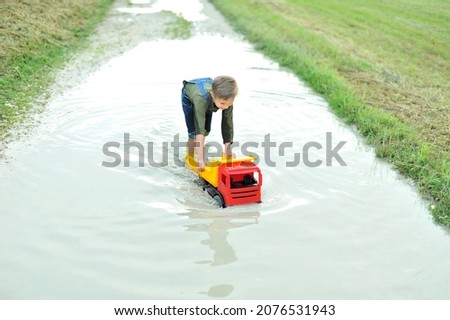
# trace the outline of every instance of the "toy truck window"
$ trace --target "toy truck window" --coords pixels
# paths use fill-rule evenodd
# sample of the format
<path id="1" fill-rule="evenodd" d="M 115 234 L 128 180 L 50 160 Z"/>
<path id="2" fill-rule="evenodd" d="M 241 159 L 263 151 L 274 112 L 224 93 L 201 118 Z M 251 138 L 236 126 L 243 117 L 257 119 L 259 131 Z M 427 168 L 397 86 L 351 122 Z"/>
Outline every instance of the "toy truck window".
<path id="1" fill-rule="evenodd" d="M 240 174 L 232 175 L 230 178 L 230 186 L 232 189 L 235 188 L 243 188 L 257 185 L 258 181 L 255 177 L 254 173 L 248 173 L 244 174 Z"/>
<path id="2" fill-rule="evenodd" d="M 259 185 L 260 178 L 260 174 L 259 172 L 255 172 L 253 176 L 254 184 Z"/>

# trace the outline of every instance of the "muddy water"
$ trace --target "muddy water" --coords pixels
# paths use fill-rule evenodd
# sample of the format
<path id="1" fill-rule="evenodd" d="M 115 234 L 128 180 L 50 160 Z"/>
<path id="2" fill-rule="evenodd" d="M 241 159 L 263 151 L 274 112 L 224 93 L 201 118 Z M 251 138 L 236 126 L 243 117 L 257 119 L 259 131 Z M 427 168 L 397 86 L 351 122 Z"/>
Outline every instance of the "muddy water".
<path id="1" fill-rule="evenodd" d="M 33 137 L 12 143 L 0 167 L 0 298 L 151 299 L 225 298 L 348 299 L 450 299 L 450 236 L 434 224 L 427 208 L 412 185 L 403 179 L 387 164 L 375 158 L 373 150 L 365 145 L 357 133 L 334 116 L 325 101 L 288 72 L 258 53 L 234 33 L 201 32 L 201 23 L 222 23 L 208 4 L 192 0 L 197 5 L 186 8 L 186 16 L 196 21 L 196 34 L 188 40 L 146 40 L 109 60 L 80 83 L 53 96 Z M 264 178 L 263 203 L 220 209 L 194 183 L 195 175 L 177 164 L 184 154 L 169 143 L 186 137 L 180 102 L 180 86 L 183 79 L 220 74 L 231 74 L 239 81 L 240 93 L 235 103 L 235 138 L 238 143 L 254 142 L 250 150 L 259 156 Z M 144 2 L 135 8 L 145 12 L 130 12 L 130 7 L 114 8 L 123 15 L 152 14 L 152 4 Z M 345 166 L 334 158 L 327 167 L 327 132 L 331 133 L 328 150 L 345 142 L 338 152 Z M 323 149 L 311 148 L 307 160 L 324 162 L 315 168 L 307 164 L 301 150 L 309 142 L 319 143 Z M 220 117 L 218 113 L 213 120 L 213 132 L 208 141 L 220 141 Z M 143 147 L 131 147 L 127 164 L 124 138 Z M 149 164 L 148 154 L 160 164 L 167 154 L 167 165 L 157 167 Z M 110 155 L 103 153 L 107 142 L 120 143 L 119 147 L 109 147 Z M 104 165 L 115 161 L 112 151 L 122 162 L 113 168 Z M 262 143 L 269 137 L 276 146 L 267 149 Z M 278 149 L 282 142 L 292 144 L 283 152 Z M 291 164 L 299 153 L 300 163 Z"/>

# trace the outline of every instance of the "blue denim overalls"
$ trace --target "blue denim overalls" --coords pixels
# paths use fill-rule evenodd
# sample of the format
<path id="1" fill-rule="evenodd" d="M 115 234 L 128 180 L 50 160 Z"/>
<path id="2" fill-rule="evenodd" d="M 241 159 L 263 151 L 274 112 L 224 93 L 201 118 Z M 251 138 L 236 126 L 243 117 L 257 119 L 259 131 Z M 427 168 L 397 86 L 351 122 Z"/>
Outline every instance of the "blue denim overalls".
<path id="1" fill-rule="evenodd" d="M 194 106 L 192 102 L 188 97 L 185 91 L 184 85 L 187 83 L 195 83 L 198 87 L 202 95 L 206 101 L 209 106 L 211 98 L 205 87 L 205 84 L 212 84 L 213 81 L 212 78 L 197 78 L 199 79 L 188 80 L 190 81 L 183 80 L 182 99 L 182 104 L 183 110 L 185 117 L 186 124 L 188 131 L 188 135 L 190 139 L 194 139 L 196 134 L 195 129 L 194 112 Z M 206 118 L 205 125 L 206 135 L 208 135 L 211 129 L 212 111 L 208 110 L 206 114 Z"/>

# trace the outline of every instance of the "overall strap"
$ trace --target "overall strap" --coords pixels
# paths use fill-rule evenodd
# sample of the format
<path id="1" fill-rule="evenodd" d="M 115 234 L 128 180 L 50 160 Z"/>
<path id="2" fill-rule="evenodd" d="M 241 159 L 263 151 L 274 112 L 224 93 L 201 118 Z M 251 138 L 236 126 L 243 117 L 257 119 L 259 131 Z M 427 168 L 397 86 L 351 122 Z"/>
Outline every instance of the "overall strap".
<path id="1" fill-rule="evenodd" d="M 200 91 L 200 92 L 206 101 L 210 100 L 209 99 L 209 95 L 207 91 L 206 92 L 205 84 L 210 84 L 213 82 L 212 78 L 206 77 L 208 78 L 199 78 L 187 81 L 185 82 L 191 83 L 195 83 L 198 87 Z"/>

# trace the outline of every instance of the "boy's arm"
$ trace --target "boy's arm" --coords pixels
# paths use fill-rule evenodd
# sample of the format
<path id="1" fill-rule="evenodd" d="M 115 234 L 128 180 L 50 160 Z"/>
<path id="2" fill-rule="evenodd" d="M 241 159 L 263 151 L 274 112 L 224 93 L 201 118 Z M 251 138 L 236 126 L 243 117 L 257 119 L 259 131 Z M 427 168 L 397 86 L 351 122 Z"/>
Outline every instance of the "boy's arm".
<path id="1" fill-rule="evenodd" d="M 233 142 L 233 130 L 234 132 L 233 123 L 233 105 L 232 105 L 227 109 L 223 111 L 222 112 L 222 121 L 221 125 L 223 141 L 225 148 L 225 152 L 227 157 L 231 157 L 232 155 L 231 149 L 231 145 Z"/>
<path id="2" fill-rule="evenodd" d="M 206 137 L 207 133 L 205 129 L 206 118 L 206 114 L 208 110 L 208 106 L 204 99 L 200 96 L 196 95 L 193 100 L 194 108 L 194 124 L 196 133 L 201 134 Z"/>
<path id="3" fill-rule="evenodd" d="M 204 146 L 205 136 L 201 134 L 197 134 L 195 137 L 195 147 L 197 150 L 197 155 L 198 169 L 199 171 L 203 171 L 205 166 L 204 162 L 203 153 Z"/>

